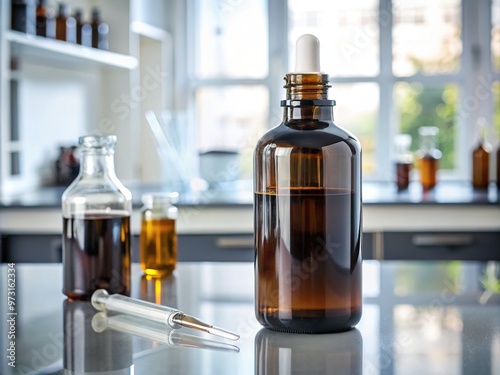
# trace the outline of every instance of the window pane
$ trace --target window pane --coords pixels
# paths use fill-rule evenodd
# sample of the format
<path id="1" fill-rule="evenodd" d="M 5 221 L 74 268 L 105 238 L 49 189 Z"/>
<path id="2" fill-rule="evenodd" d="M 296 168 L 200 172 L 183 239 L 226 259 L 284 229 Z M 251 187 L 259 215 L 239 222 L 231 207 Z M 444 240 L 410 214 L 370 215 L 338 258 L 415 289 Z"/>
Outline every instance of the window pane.
<path id="1" fill-rule="evenodd" d="M 393 30 L 393 70 L 396 75 L 405 76 L 417 73 L 432 74 L 457 72 L 459 68 L 459 59 L 462 51 L 461 34 L 461 13 L 460 0 L 445 0 L 441 1 L 427 0 L 417 0 L 405 1 L 399 0 L 393 2 L 394 23 Z"/>
<path id="2" fill-rule="evenodd" d="M 335 123 L 340 126 L 353 133 L 361 143 L 363 155 L 363 173 L 372 173 L 376 171 L 375 152 L 376 137 L 375 132 L 378 117 L 379 99 L 379 89 L 377 84 L 371 83 L 357 83 L 353 84 L 333 84 L 331 98 L 336 99 L 336 106 L 334 110 Z M 362 107 L 358 103 L 363 103 Z"/>
<path id="3" fill-rule="evenodd" d="M 435 126 L 439 128 L 438 145 L 443 154 L 440 163 L 440 169 L 451 169 L 455 168 L 456 123 L 456 112 L 458 100 L 458 87 L 455 85 L 450 85 L 434 87 L 429 87 L 416 83 L 411 84 L 402 82 L 395 85 L 394 96 L 401 133 L 411 135 L 413 140 L 411 150 L 416 151 L 419 145 L 418 132 L 419 127 L 424 126 Z"/>
<path id="4" fill-rule="evenodd" d="M 379 27 L 377 18 L 378 6 L 378 0 L 341 1 L 337 0 L 288 0 L 289 20 L 289 68 L 291 72 L 294 68 L 295 62 L 295 44 L 298 37 L 303 34 L 308 33 L 314 34 L 321 40 L 321 63 L 322 71 L 334 76 L 372 76 L 379 73 Z"/>
<path id="5" fill-rule="evenodd" d="M 496 69 L 500 71 L 500 0 L 493 0 L 492 3 L 492 26 L 493 24 L 492 33 L 491 47 L 492 51 L 493 65 Z"/>
<path id="6" fill-rule="evenodd" d="M 263 86 L 228 86 L 223 87 L 206 87 L 196 90 L 197 121 L 199 128 L 199 135 L 198 144 L 201 152 L 214 151 L 240 151 L 242 178 L 248 179 L 252 178 L 252 160 L 253 150 L 258 139 L 268 127 L 269 96 L 268 89 Z"/>
<path id="7" fill-rule="evenodd" d="M 197 32 L 196 59 L 196 74 L 198 78 L 262 78 L 268 75 L 268 43 L 267 0 L 250 1 L 232 0 L 228 1 L 212 0 L 197 0 L 195 4 L 196 8 L 196 15 L 195 24 Z"/>
<path id="8" fill-rule="evenodd" d="M 496 125 L 496 133 L 499 138 L 500 136 L 500 81 L 498 81 L 493 83 L 492 91 L 493 95 L 493 106 L 494 110 L 493 117 L 493 123 L 495 127 Z M 499 179 L 500 181 L 500 175 L 499 177 L 498 175 Z"/>

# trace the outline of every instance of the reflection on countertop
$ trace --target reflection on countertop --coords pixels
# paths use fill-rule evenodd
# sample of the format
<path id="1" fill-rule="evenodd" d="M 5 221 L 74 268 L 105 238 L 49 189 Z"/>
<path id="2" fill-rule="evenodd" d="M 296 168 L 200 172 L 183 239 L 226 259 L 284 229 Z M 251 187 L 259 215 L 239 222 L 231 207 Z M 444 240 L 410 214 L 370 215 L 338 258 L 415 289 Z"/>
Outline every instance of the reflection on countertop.
<path id="1" fill-rule="evenodd" d="M 398 374 L 500 374 L 500 295 L 498 289 L 500 265 L 494 262 L 393 262 L 364 261 L 364 283 L 363 317 L 355 330 L 337 334 L 307 335 L 278 333 L 262 329 L 254 315 L 253 265 L 249 263 L 181 263 L 171 276 L 154 280 L 143 277 L 138 264 L 132 266 L 132 296 L 164 304 L 175 304 L 180 310 L 240 334 L 240 340 L 228 343 L 238 347 L 240 351 L 198 345 L 201 340 L 173 342 L 157 332 L 138 330 L 128 321 L 119 320 L 123 329 L 96 330 L 92 323 L 100 314 L 86 302 L 67 302 L 61 292 L 62 273 L 61 264 L 42 265 L 15 264 L 16 280 L 16 373 L 44 373 L 59 374 L 66 370 L 80 373 L 121 374 L 220 374 L 224 375 L 359 374 L 379 375 Z M 7 375 L 15 373 L 4 360 L 0 364 L 0 372 Z M 2 338 L 6 336 L 9 324 L 6 318 L 0 324 Z M 8 265 L 0 266 L 0 280 L 7 280 Z M 1 316 L 7 316 L 8 304 L 0 304 Z M 0 289 L 0 300 L 7 301 L 6 289 Z M 181 328 L 177 334 L 192 334 Z M 201 334 L 200 338 L 211 339 L 215 337 Z"/>
<path id="2" fill-rule="evenodd" d="M 399 192 L 393 183 L 385 182 L 371 182 L 363 182 L 363 204 L 368 205 L 433 205 L 437 204 L 458 205 L 483 205 L 500 204 L 500 193 L 495 183 L 491 183 L 487 190 L 474 190 L 469 181 L 444 181 L 439 183 L 434 190 L 424 191 L 419 183 L 411 183 L 408 189 Z M 203 191 L 188 191 L 180 192 L 178 207 L 198 205 L 218 207 L 247 206 L 252 206 L 253 202 L 252 181 L 237 181 L 223 185 L 216 189 L 211 189 Z M 66 188 L 63 187 L 43 187 L 14 194 L 5 194 L 0 196 L 0 208 L 55 208 L 60 207 L 62 194 Z M 143 184 L 133 183 L 125 185 L 131 190 L 133 198 L 133 204 L 135 208 L 141 207 L 141 195 L 148 192 L 167 191 L 160 184 Z"/>

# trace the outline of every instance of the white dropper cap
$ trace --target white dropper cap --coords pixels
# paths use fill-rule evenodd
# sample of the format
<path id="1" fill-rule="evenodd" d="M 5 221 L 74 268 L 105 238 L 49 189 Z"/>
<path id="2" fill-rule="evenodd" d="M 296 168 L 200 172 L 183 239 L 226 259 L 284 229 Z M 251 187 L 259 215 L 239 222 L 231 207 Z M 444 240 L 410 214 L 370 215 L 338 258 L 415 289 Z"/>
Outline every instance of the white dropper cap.
<path id="1" fill-rule="evenodd" d="M 297 39 L 296 46 L 296 56 L 295 73 L 316 73 L 320 72 L 320 43 L 318 38 L 311 34 L 304 34 Z"/>

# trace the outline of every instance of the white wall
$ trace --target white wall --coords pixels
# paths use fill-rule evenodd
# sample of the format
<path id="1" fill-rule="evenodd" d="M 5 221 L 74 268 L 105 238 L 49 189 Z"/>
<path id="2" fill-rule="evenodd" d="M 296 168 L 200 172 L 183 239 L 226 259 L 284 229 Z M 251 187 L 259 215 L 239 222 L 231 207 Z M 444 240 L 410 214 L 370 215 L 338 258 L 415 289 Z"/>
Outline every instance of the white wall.
<path id="1" fill-rule="evenodd" d="M 95 91 L 99 86 L 98 76 L 80 71 L 71 71 L 58 68 L 25 64 L 22 71 L 22 77 L 19 83 L 19 118 L 22 162 L 21 167 L 27 177 L 26 184 L 35 185 L 42 183 L 49 183 L 53 175 L 53 163 L 57 156 L 59 145 L 77 145 L 78 137 L 87 133 L 88 124 L 96 123 L 98 103 Z"/>

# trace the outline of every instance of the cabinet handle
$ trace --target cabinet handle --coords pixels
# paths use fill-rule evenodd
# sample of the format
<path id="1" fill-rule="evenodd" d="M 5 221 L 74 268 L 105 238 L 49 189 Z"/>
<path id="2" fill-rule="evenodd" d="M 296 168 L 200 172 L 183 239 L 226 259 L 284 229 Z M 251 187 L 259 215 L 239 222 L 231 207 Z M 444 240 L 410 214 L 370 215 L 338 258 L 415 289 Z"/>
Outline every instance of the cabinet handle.
<path id="1" fill-rule="evenodd" d="M 414 235 L 412 238 L 412 244 L 416 246 L 424 247 L 437 246 L 467 246 L 473 244 L 473 235 L 446 234 L 444 235 Z"/>
<path id="2" fill-rule="evenodd" d="M 218 237 L 216 240 L 216 245 L 218 248 L 225 249 L 233 248 L 242 249 L 254 249 L 254 241 L 252 236 L 242 236 L 240 237 Z"/>

